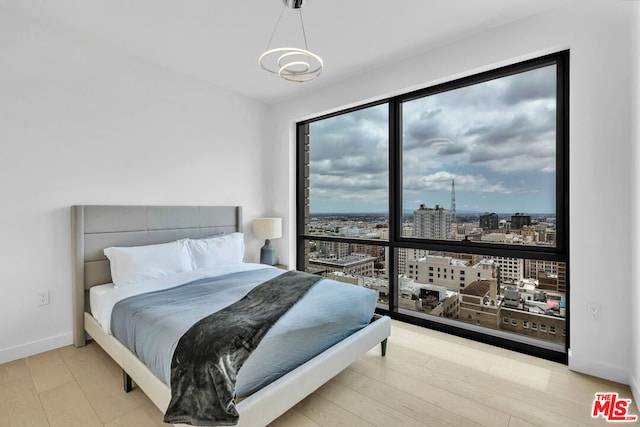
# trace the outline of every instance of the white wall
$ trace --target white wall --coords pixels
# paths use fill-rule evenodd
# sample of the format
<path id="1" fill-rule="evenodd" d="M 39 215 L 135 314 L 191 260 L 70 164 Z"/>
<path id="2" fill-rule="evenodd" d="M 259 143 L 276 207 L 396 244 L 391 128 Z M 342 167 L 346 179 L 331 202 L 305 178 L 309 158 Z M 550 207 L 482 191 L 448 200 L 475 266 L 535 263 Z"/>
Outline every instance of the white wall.
<path id="1" fill-rule="evenodd" d="M 640 225 L 637 220 L 632 223 L 632 239 L 633 243 L 632 258 L 632 264 L 633 270 L 632 274 L 631 317 L 631 327 L 632 361 L 630 381 L 630 385 L 634 395 L 634 399 L 636 403 L 640 401 L 640 314 L 639 308 L 640 304 L 640 264 L 636 261 L 640 255 Z M 632 79 L 631 92 L 633 96 L 632 102 L 633 142 L 633 157 L 634 165 L 640 165 L 640 123 L 638 119 L 640 112 L 640 3 L 635 2 L 633 12 L 632 57 L 633 61 L 632 68 Z M 633 212 L 637 215 L 640 210 L 640 171 L 637 166 L 633 168 L 634 173 Z"/>
<path id="2" fill-rule="evenodd" d="M 411 89 L 426 86 L 483 70 L 564 49 L 571 48 L 570 157 L 570 272 L 571 276 L 570 315 L 571 350 L 569 364 L 572 369 L 628 384 L 632 361 L 629 328 L 632 266 L 630 229 L 634 221 L 632 188 L 631 97 L 629 89 L 631 82 L 631 25 L 630 10 L 633 2 L 604 0 L 577 0 L 555 10 L 524 19 L 513 24 L 491 29 L 455 43 L 370 72 L 317 92 L 308 93 L 299 100 L 279 104 L 273 112 L 272 123 L 278 124 L 273 138 L 278 147 L 271 160 L 277 173 L 275 201 L 278 211 L 288 217 L 290 227 L 281 243 L 281 254 L 292 262 L 295 255 L 294 200 L 295 176 L 293 123 L 298 120 Z M 602 319 L 595 321 L 588 316 L 587 307 L 589 303 L 601 304 Z"/>
<path id="3" fill-rule="evenodd" d="M 245 98 L 171 73 L 72 34 L 61 32 L 0 9 L 0 192 L 2 235 L 0 248 L 0 363 L 71 343 L 70 204 L 238 204 L 244 206 L 244 226 L 247 233 L 247 261 L 257 261 L 260 243 L 250 236 L 250 218 L 265 214 L 267 172 L 262 161 L 266 112 L 265 106 Z M 50 289 L 50 305 L 36 307 L 37 291 Z"/>

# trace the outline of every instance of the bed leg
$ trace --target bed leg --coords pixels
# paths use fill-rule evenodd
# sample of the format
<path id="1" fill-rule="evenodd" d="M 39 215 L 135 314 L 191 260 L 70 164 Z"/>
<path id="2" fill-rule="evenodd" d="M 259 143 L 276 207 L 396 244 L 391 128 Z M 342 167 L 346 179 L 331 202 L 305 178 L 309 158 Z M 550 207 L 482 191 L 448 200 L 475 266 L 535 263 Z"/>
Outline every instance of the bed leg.
<path id="1" fill-rule="evenodd" d="M 122 373 L 123 371 L 123 381 L 124 391 L 127 393 L 131 392 L 133 388 L 132 381 L 131 377 L 130 377 L 123 368 Z"/>
<path id="2" fill-rule="evenodd" d="M 386 354 L 387 343 L 387 339 L 385 339 L 380 343 L 381 345 L 381 355 L 384 357 Z"/>

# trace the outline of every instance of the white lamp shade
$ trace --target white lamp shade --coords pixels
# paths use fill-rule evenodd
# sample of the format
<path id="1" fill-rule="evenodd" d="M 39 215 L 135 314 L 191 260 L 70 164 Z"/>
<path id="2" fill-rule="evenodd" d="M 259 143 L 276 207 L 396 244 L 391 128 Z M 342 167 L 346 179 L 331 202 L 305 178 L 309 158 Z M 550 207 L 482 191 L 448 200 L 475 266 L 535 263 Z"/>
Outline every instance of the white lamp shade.
<path id="1" fill-rule="evenodd" d="M 253 220 L 253 233 L 255 237 L 262 239 L 267 239 L 278 238 L 282 237 L 282 218 L 257 218 Z"/>

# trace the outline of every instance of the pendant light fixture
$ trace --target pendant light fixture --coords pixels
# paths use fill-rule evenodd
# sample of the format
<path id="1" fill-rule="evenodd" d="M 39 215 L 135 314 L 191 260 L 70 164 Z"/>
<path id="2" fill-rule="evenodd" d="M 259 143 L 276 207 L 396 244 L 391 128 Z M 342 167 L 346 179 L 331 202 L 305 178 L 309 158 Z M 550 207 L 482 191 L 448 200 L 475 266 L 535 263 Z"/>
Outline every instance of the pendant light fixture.
<path id="1" fill-rule="evenodd" d="M 259 63 L 262 68 L 268 72 L 277 75 L 286 80 L 296 82 L 304 82 L 312 80 L 318 77 L 323 72 L 323 60 L 317 55 L 308 50 L 306 36 L 301 9 L 306 0 L 282 0 L 284 5 L 268 44 L 267 49 L 259 58 Z M 304 48 L 284 47 L 269 49 L 270 45 L 277 30 L 286 7 L 298 11 L 300 17 L 300 21 L 304 43 Z"/>

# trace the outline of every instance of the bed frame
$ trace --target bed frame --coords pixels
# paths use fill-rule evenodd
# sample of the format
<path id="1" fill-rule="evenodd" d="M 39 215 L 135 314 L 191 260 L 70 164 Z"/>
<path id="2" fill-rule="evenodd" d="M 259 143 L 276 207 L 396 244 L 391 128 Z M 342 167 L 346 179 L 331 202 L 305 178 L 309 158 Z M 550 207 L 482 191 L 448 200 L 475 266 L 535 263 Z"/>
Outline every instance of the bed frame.
<path id="1" fill-rule="evenodd" d="M 159 380 L 137 357 L 111 335 L 106 334 L 90 313 L 88 290 L 93 286 L 111 282 L 109 263 L 103 253 L 103 249 L 110 246 L 131 246 L 164 243 L 183 238 L 199 238 L 221 233 L 242 232 L 242 208 L 238 206 L 131 206 L 79 205 L 71 207 L 72 235 L 73 311 L 74 345 L 78 347 L 85 345 L 87 333 L 105 350 L 123 370 L 125 390 L 130 390 L 132 379 L 163 413 L 170 402 L 170 388 Z M 239 402 L 236 407 L 240 415 L 238 426 L 255 426 L 266 425 L 281 415 L 374 347 L 381 343 L 383 357 L 385 352 L 387 338 L 390 334 L 390 319 L 386 316 L 376 316 L 368 326 L 353 334 L 284 376 Z"/>

